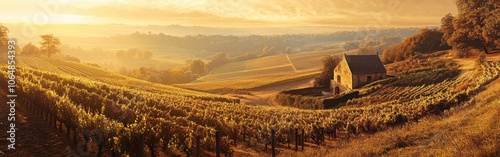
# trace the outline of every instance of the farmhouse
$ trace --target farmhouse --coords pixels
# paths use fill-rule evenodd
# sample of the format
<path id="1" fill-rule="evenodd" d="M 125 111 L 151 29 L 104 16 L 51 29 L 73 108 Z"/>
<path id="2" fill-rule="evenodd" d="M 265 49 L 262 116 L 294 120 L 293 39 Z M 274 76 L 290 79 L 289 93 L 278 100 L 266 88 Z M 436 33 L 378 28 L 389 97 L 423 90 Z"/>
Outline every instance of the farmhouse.
<path id="1" fill-rule="evenodd" d="M 344 54 L 341 60 L 334 70 L 334 77 L 331 81 L 331 89 L 333 90 L 334 94 L 338 94 L 342 92 L 358 88 L 376 80 L 383 79 L 387 77 L 385 68 L 378 55 L 348 55 Z"/>

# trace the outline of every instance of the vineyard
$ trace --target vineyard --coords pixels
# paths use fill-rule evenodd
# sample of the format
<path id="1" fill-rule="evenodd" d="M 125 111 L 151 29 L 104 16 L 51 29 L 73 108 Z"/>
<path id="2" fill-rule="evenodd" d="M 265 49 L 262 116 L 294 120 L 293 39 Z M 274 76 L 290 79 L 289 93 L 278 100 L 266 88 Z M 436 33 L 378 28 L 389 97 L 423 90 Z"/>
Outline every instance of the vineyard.
<path id="1" fill-rule="evenodd" d="M 189 156 L 199 155 L 210 156 L 221 154 L 229 155 L 234 154 L 231 147 L 239 143 L 266 145 L 276 143 L 282 147 L 289 147 L 290 143 L 301 144 L 308 142 L 318 144 L 325 140 L 325 135 L 335 138 L 348 138 L 362 133 L 369 134 L 411 121 L 416 121 L 424 115 L 441 112 L 463 101 L 469 96 L 479 92 L 482 86 L 498 78 L 500 62 L 485 62 L 479 70 L 466 72 L 458 77 L 437 83 L 417 86 L 398 87 L 389 91 L 352 100 L 348 104 L 361 104 L 371 99 L 383 99 L 375 105 L 363 105 L 359 107 L 349 107 L 330 110 L 322 110 L 312 111 L 287 108 L 275 108 L 241 105 L 230 98 L 208 94 L 180 90 L 169 92 L 160 92 L 132 89 L 79 77 L 57 74 L 25 67 L 17 69 L 18 100 L 53 125 L 63 131 L 63 124 L 69 139 L 73 134 L 73 140 L 78 141 L 77 136 L 82 135 L 86 143 L 92 143 L 98 146 L 98 156 L 105 151 L 111 155 L 126 154 L 137 157 L 147 148 L 150 155 L 154 156 L 161 152 L 168 154 L 174 152 L 181 152 Z M 7 82 L 7 68 L 1 68 L 0 82 Z M 402 76 L 396 80 L 414 80 L 422 78 L 406 78 Z M 425 75 L 407 75 L 407 77 L 425 77 Z"/>
<path id="2" fill-rule="evenodd" d="M 167 93 L 176 95 L 180 93 L 184 95 L 200 96 L 201 95 L 208 97 L 219 97 L 222 99 L 229 99 L 231 98 L 218 95 L 193 91 L 166 85 L 158 84 L 145 81 L 128 77 L 114 73 L 101 68 L 74 62 L 64 61 L 42 57 L 23 56 L 19 58 L 19 65 L 36 69 L 42 69 L 49 72 L 54 73 L 58 75 L 71 76 L 75 76 L 79 78 L 84 78 L 88 79 L 93 80 L 111 85 L 119 86 L 152 92 L 159 93 Z M 237 101 L 236 99 L 231 101 Z"/>

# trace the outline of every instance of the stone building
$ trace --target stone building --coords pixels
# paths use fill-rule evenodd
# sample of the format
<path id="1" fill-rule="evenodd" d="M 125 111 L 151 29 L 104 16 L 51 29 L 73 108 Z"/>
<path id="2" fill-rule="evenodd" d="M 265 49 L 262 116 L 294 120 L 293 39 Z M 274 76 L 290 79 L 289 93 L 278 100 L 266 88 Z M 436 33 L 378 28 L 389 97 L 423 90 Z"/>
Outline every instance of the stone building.
<path id="1" fill-rule="evenodd" d="M 362 86 L 377 80 L 383 79 L 387 77 L 385 68 L 378 55 L 346 55 L 344 54 L 341 60 L 334 70 L 334 77 L 331 81 L 331 89 L 333 90 L 334 94 L 338 94 L 342 92 L 362 87 Z"/>

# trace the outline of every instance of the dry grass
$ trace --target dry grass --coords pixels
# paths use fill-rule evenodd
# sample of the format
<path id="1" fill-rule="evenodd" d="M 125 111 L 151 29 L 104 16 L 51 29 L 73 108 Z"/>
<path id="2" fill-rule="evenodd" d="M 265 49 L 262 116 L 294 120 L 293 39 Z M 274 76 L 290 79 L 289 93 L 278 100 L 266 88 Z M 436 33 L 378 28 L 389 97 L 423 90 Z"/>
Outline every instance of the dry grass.
<path id="1" fill-rule="evenodd" d="M 229 63 L 215 69 L 208 75 L 211 75 L 229 73 L 233 73 L 235 72 L 252 70 L 269 68 L 272 67 L 276 67 L 288 65 L 290 64 L 289 60 L 286 58 L 286 54 L 278 54 L 276 55 L 268 56 L 260 58 L 254 59 L 238 62 Z"/>
<path id="2" fill-rule="evenodd" d="M 490 85 L 482 92 L 466 103 L 451 109 L 438 116 L 429 116 L 418 122 L 418 124 L 410 124 L 406 125 L 401 128 L 394 128 L 371 135 L 365 135 L 350 141 L 334 141 L 318 149 L 306 149 L 306 151 L 298 154 L 292 153 L 284 153 L 279 156 L 301 157 L 322 156 L 428 156 L 500 156 L 500 124 L 499 120 L 500 114 L 500 79 Z"/>

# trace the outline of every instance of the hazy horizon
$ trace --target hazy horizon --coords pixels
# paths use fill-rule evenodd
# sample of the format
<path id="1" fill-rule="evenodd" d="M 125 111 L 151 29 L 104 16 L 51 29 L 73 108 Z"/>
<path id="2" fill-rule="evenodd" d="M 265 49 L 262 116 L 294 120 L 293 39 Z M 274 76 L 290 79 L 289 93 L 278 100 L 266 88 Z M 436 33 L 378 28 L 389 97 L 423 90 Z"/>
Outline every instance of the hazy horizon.
<path id="1" fill-rule="evenodd" d="M 202 34 L 207 35 L 264 35 L 287 34 L 315 34 L 330 33 L 347 30 L 363 30 L 377 28 L 416 27 L 437 26 L 444 15 L 450 13 L 454 14 L 458 12 L 453 0 L 435 1 L 426 0 L 420 1 L 390 0 L 392 1 L 376 0 L 367 2 L 358 0 L 353 1 L 341 0 L 311 2 L 303 0 L 299 0 L 290 2 L 254 0 L 248 1 L 224 1 L 220 0 L 210 1 L 128 1 L 112 0 L 102 1 L 98 0 L 80 1 L 58 0 L 48 0 L 46 1 L 13 1 L 0 6 L 1 13 L 0 22 L 10 28 L 10 36 L 29 42 L 36 42 L 40 34 L 53 34 L 57 36 L 77 36 L 84 37 L 107 36 L 129 34 L 136 32 L 181 36 Z"/>

